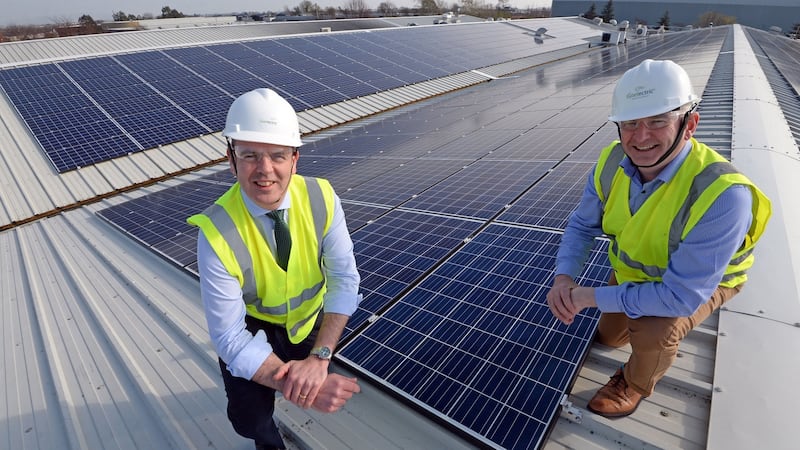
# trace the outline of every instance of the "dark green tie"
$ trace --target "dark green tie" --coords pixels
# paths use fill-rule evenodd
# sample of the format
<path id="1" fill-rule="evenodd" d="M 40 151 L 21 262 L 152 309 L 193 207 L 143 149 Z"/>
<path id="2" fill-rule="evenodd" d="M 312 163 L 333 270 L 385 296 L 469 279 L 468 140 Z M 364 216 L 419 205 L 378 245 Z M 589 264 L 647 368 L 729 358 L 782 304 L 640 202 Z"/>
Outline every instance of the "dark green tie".
<path id="1" fill-rule="evenodd" d="M 274 220 L 274 233 L 276 244 L 276 259 L 280 267 L 286 270 L 287 268 L 289 256 L 291 248 L 291 236 L 287 225 L 283 218 L 283 210 L 276 210 L 267 214 Z"/>

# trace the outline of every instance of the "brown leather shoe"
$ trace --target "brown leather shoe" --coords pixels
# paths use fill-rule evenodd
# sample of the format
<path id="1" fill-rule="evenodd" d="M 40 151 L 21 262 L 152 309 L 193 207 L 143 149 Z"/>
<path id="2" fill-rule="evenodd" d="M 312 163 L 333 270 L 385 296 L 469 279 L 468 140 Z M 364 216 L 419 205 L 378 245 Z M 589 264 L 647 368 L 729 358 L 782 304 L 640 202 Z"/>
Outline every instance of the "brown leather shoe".
<path id="1" fill-rule="evenodd" d="M 636 410 L 644 396 L 629 387 L 624 378 L 622 369 L 618 369 L 607 384 L 599 390 L 589 402 L 587 408 L 591 411 L 602 416 L 609 417 L 622 417 L 630 415 Z"/>

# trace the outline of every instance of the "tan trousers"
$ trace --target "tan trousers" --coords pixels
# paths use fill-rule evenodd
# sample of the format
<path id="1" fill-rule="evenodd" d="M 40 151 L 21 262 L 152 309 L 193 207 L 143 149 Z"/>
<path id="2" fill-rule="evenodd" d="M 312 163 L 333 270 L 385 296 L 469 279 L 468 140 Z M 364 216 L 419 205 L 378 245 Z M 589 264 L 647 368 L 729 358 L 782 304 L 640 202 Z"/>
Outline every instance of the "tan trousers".
<path id="1" fill-rule="evenodd" d="M 630 358 L 624 367 L 624 377 L 629 386 L 642 395 L 649 396 L 653 391 L 656 384 L 665 374 L 674 361 L 677 354 L 680 341 L 696 326 L 701 323 L 717 309 L 740 292 L 743 284 L 732 288 L 719 286 L 713 293 L 708 302 L 700 306 L 696 312 L 689 317 L 663 317 L 645 316 L 634 320 L 621 313 L 602 313 L 599 321 L 596 341 L 607 346 L 620 347 L 630 342 L 632 351 Z M 613 273 L 608 285 L 618 285 Z"/>

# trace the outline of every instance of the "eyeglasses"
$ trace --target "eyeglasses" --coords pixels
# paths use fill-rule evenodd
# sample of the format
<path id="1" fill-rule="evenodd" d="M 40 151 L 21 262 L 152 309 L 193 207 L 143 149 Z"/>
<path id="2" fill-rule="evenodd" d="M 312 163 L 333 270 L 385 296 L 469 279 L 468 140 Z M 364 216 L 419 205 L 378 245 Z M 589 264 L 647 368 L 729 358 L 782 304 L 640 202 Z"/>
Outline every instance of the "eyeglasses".
<path id="1" fill-rule="evenodd" d="M 620 129 L 620 130 L 628 132 L 635 131 L 641 123 L 646 128 L 650 130 L 662 129 L 671 124 L 677 118 L 681 116 L 681 111 L 675 110 L 653 117 L 642 119 L 616 122 Z"/>
<path id="2" fill-rule="evenodd" d="M 268 158 L 272 164 L 278 165 L 285 164 L 291 161 L 294 150 L 287 150 L 271 152 L 259 152 L 247 149 L 235 149 L 234 152 L 237 159 L 246 164 L 254 164 L 261 163 L 264 158 Z"/>

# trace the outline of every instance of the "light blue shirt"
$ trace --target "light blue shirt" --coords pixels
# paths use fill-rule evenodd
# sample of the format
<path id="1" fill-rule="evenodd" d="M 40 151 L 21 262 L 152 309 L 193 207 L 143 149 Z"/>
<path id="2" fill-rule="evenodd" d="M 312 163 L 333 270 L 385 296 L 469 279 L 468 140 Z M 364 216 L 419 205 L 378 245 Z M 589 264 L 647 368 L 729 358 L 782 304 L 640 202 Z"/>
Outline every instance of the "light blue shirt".
<path id="1" fill-rule="evenodd" d="M 603 286 L 595 289 L 595 299 L 601 312 L 622 312 L 634 319 L 642 316 L 685 317 L 691 315 L 699 306 L 707 301 L 720 282 L 730 260 L 743 242 L 752 220 L 752 194 L 746 185 L 734 185 L 723 192 L 670 256 L 668 266 L 661 282 L 628 282 L 618 286 Z M 602 235 L 602 205 L 595 188 L 592 169 L 589 174 L 579 206 L 570 218 L 561 241 L 556 262 L 556 274 L 566 274 L 575 279 L 585 264 L 595 237 Z M 638 171 L 626 156 L 619 164 L 631 179 L 629 204 L 632 214 L 636 212 L 658 187 L 671 180 L 692 149 L 689 141 L 672 162 L 667 165 L 653 181 L 642 183 Z"/>
<path id="2" fill-rule="evenodd" d="M 217 353 L 234 376 L 250 379 L 273 350 L 263 331 L 258 331 L 254 337 L 245 327 L 246 310 L 238 280 L 229 274 L 203 234 L 199 231 L 197 249 L 201 296 L 210 336 Z M 360 280 L 353 252 L 353 245 L 346 224 L 344 214 L 339 197 L 335 195 L 334 213 L 331 227 L 322 239 L 323 270 L 327 283 L 327 290 L 323 299 L 323 312 L 351 316 L 362 298 L 358 292 Z M 275 248 L 273 220 L 266 215 L 269 211 L 258 206 L 242 191 L 245 206 L 255 220 L 260 222 L 266 233 L 269 246 L 274 254 Z M 292 205 L 288 191 L 279 209 L 288 209 Z"/>

